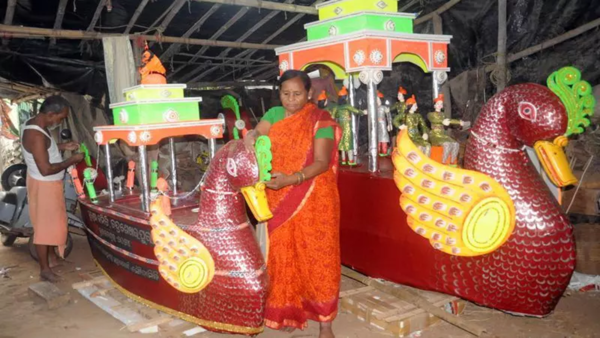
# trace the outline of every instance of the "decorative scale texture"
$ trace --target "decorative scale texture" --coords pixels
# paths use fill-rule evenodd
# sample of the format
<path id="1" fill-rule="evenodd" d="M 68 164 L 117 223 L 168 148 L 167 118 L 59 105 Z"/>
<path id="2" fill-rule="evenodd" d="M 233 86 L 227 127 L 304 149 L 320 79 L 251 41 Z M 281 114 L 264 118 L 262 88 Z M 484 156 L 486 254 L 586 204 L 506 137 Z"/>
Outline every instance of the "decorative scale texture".
<path id="1" fill-rule="evenodd" d="M 214 261 L 216 273 L 208 286 L 199 292 L 191 294 L 180 293 L 180 310 L 203 320 L 229 324 L 247 328 L 261 328 L 263 324 L 263 315 L 267 289 L 267 274 L 265 270 L 265 263 L 256 240 L 251 226 L 242 226 L 249 224 L 244 197 L 239 193 L 240 188 L 253 185 L 258 181 L 258 168 L 254 154 L 246 150 L 241 141 L 232 141 L 219 150 L 209 165 L 200 200 L 200 206 L 197 226 L 186 227 L 186 232 L 205 246 L 210 253 Z"/>
<path id="2" fill-rule="evenodd" d="M 467 146 L 464 165 L 465 169 L 478 171 L 493 178 L 505 188 L 514 203 L 516 218 L 515 228 L 507 241 L 494 252 L 476 257 L 458 257 L 438 251 L 433 252 L 433 266 L 422 265 L 419 274 L 429 275 L 437 281 L 433 286 L 427 278 L 422 281 L 422 287 L 456 295 L 483 305 L 513 313 L 535 316 L 546 316 L 553 310 L 568 284 L 575 265 L 575 255 L 572 228 L 556 201 L 523 150 L 523 145 L 532 146 L 538 140 L 552 140 L 566 132 L 568 117 L 558 97 L 545 87 L 534 84 L 514 85 L 491 98 L 482 110 L 472 130 Z M 536 110 L 535 119 L 519 113 L 519 107 L 525 101 Z"/>

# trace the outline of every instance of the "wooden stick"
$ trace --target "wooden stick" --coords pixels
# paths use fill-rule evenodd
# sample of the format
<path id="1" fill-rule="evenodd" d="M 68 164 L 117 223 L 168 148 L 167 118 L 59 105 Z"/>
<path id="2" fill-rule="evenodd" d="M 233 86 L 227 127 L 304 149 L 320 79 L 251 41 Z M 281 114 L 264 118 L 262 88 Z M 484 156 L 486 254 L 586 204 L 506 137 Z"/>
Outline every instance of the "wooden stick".
<path id="1" fill-rule="evenodd" d="M 515 54 L 510 54 L 506 62 L 511 63 L 518 60 L 563 42 L 580 35 L 596 27 L 600 26 L 600 19 L 597 19 L 590 22 L 570 31 L 551 39 L 534 46 L 530 47 Z M 486 67 L 485 70 L 486 72 L 490 72 L 495 69 L 498 65 L 494 64 Z"/>
<path id="2" fill-rule="evenodd" d="M 418 25 L 432 19 L 435 14 L 439 15 L 443 13 L 451 8 L 455 5 L 459 3 L 461 0 L 451 0 L 436 10 L 422 17 L 420 17 L 415 20 L 414 21 L 414 25 Z"/>
<path id="3" fill-rule="evenodd" d="M 93 17 L 87 29 L 87 31 L 93 31 L 99 19 L 104 7 L 106 6 L 106 1 L 108 0 L 100 0 L 97 7 Z"/>
<path id="4" fill-rule="evenodd" d="M 199 2 L 206 2 L 224 4 L 228 5 L 243 6 L 252 7 L 261 9 L 265 9 L 283 11 L 296 13 L 300 13 L 314 15 L 318 15 L 318 12 L 316 8 L 308 6 L 295 5 L 289 4 L 278 3 L 270 1 L 256 0 L 193 0 Z"/>
<path id="5" fill-rule="evenodd" d="M 232 17 L 216 32 L 211 36 L 209 40 L 215 40 L 219 38 L 226 31 L 238 21 L 249 11 L 249 7 L 243 7 Z M 202 68 L 198 67 L 191 72 L 183 76 L 180 80 L 183 81 L 189 80 L 202 70 Z M 197 57 L 202 55 L 208 50 L 210 46 L 206 45 L 200 49 L 190 61 L 191 62 L 195 62 L 197 59 Z M 185 65 L 173 71 L 173 75 L 179 71 L 185 68 Z"/>
<path id="6" fill-rule="evenodd" d="M 63 17 L 64 19 L 65 10 L 68 0 L 60 0 L 53 28 L 56 30 L 61 29 L 62 25 Z M 53 45 L 56 43 L 56 39 L 52 38 L 51 41 L 51 45 Z"/>
<path id="7" fill-rule="evenodd" d="M 0 25 L 0 33 L 4 33 L 29 34 L 33 37 L 50 37 L 66 39 L 85 40 L 98 40 L 104 37 L 111 37 L 122 36 L 122 34 L 103 33 L 72 30 L 56 30 L 41 28 Z M 166 36 L 142 35 L 137 35 L 129 35 L 129 39 L 133 40 L 140 38 L 149 41 L 158 41 L 166 43 L 179 43 L 184 44 L 223 47 L 228 47 L 244 49 L 250 49 L 273 50 L 281 46 L 276 45 L 236 42 L 185 38 Z"/>
<path id="8" fill-rule="evenodd" d="M 8 0 L 7 5 L 4 21 L 5 26 L 6 25 L 11 25 L 14 17 L 14 13 L 16 5 L 17 0 Z M 2 42 L 3 46 L 9 45 L 8 44 L 9 40 L 7 39 L 3 39 Z"/>
<path id="9" fill-rule="evenodd" d="M 507 62 L 506 58 L 507 42 L 507 0 L 498 0 L 498 37 L 497 65 L 498 73 L 496 86 L 497 88 L 497 92 L 501 92 L 506 87 L 507 83 Z"/>
<path id="10" fill-rule="evenodd" d="M 148 3 L 149 0 L 142 0 L 138 6 L 132 17 L 129 22 L 125 31 L 124 34 L 129 34 L 135 23 Z"/>
<path id="11" fill-rule="evenodd" d="M 342 267 L 342 275 L 355 280 L 396 297 L 413 305 L 421 308 L 447 322 L 472 334 L 479 337 L 485 332 L 485 329 L 473 323 L 470 323 L 439 308 L 430 303 L 419 295 L 405 288 L 395 288 L 381 283 L 369 277 L 363 275 L 346 267 Z"/>
<path id="12" fill-rule="evenodd" d="M 200 29 L 203 25 L 221 6 L 220 4 L 214 4 L 209 10 L 205 12 L 201 18 L 191 27 L 183 34 L 182 38 L 189 38 L 189 36 Z M 172 44 L 160 57 L 163 61 L 168 59 L 172 55 L 178 52 L 180 48 L 180 44 Z"/>

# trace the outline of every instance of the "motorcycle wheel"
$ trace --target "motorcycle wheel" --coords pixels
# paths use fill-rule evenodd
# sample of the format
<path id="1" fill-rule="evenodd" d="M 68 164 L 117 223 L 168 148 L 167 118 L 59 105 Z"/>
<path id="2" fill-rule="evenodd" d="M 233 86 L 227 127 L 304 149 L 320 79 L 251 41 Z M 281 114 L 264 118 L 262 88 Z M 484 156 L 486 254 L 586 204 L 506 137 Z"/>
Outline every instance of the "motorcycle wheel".
<path id="1" fill-rule="evenodd" d="M 17 235 L 5 234 L 1 234 L 1 239 L 2 245 L 8 247 L 13 245 L 17 238 Z"/>
<path id="2" fill-rule="evenodd" d="M 33 242 L 33 236 L 30 236 L 28 244 L 29 252 L 31 256 L 36 262 L 40 260 L 39 259 L 37 253 L 36 248 Z M 71 252 L 73 248 L 73 241 L 71 236 L 68 232 L 67 237 L 67 242 L 65 248 L 64 254 L 64 258 L 67 258 Z M 59 256 L 58 248 L 56 246 L 54 249 L 57 256 Z"/>
<path id="3" fill-rule="evenodd" d="M 4 191 L 8 191 L 12 188 L 16 186 L 26 186 L 27 165 L 21 163 L 19 164 L 15 164 L 9 167 L 2 173 L 1 178 L 1 186 Z"/>

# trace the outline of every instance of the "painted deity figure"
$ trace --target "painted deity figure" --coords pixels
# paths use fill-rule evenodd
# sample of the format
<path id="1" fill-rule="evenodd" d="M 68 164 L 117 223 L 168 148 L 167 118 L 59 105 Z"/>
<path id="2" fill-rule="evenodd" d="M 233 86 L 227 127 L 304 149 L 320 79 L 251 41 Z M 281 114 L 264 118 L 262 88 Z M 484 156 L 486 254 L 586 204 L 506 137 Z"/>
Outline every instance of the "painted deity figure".
<path id="1" fill-rule="evenodd" d="M 336 119 L 342 130 L 342 136 L 339 145 L 339 150 L 341 153 L 341 161 L 342 165 L 356 166 L 356 162 L 354 158 L 354 143 L 353 141 L 355 136 L 352 129 L 352 114 L 363 114 L 363 112 L 355 108 L 348 103 L 348 92 L 345 85 L 338 94 L 338 105 L 334 107 L 331 112 L 333 118 Z"/>
<path id="2" fill-rule="evenodd" d="M 415 96 L 413 95 L 408 99 L 406 101 L 406 105 L 408 109 L 408 113 L 399 113 L 395 121 L 395 126 L 400 129 L 407 128 L 409 137 L 422 152 L 428 156 L 430 156 L 431 149 L 431 145 L 428 141 L 429 137 L 429 129 L 426 124 L 425 120 L 417 111 L 418 107 Z"/>
<path id="3" fill-rule="evenodd" d="M 396 121 L 398 120 L 400 115 L 406 113 L 407 107 L 405 100 L 405 96 L 407 92 L 404 88 L 400 86 L 399 88 L 397 97 L 398 101 L 392 106 L 391 111 L 396 111 L 396 115 L 394 118 L 394 123 L 392 124 L 397 125 Z"/>
<path id="4" fill-rule="evenodd" d="M 335 104 L 331 104 L 328 98 L 327 93 L 324 89 L 318 97 L 317 102 L 318 107 L 323 110 L 325 110 L 332 114 L 332 111 L 335 106 Z"/>
<path id="5" fill-rule="evenodd" d="M 435 111 L 428 114 L 427 117 L 431 125 L 431 144 L 434 146 L 443 146 L 443 152 L 442 163 L 456 163 L 460 147 L 460 144 L 455 140 L 446 134 L 445 127 L 453 125 L 454 126 L 464 126 L 465 122 L 457 119 L 450 119 L 446 117 L 443 111 L 444 101 L 444 97 L 441 93 L 434 101 L 434 105 Z"/>
<path id="6" fill-rule="evenodd" d="M 377 103 L 377 128 L 379 145 L 378 147 L 379 155 L 383 157 L 384 156 L 388 156 L 388 150 L 390 141 L 390 137 L 389 132 L 393 130 L 392 118 L 391 117 L 390 108 L 385 104 L 383 104 L 382 100 L 385 96 L 380 92 L 378 92 Z"/>

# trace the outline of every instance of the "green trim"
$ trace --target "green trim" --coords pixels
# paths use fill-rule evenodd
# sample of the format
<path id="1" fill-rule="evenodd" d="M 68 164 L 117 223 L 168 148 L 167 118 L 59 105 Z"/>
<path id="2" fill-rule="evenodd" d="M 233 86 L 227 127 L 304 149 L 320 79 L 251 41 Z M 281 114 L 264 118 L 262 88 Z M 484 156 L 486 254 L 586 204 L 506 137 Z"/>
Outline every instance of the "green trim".
<path id="1" fill-rule="evenodd" d="M 239 103 L 238 105 L 237 99 L 230 95 L 225 95 L 221 100 L 221 104 L 223 109 L 229 109 L 233 111 L 235 115 L 236 119 L 236 121 L 241 119 L 240 114 Z M 234 139 L 237 140 L 239 139 L 239 132 L 238 130 L 234 125 L 233 130 Z"/>
<path id="2" fill-rule="evenodd" d="M 423 71 L 427 73 L 430 72 L 425 61 L 419 56 L 415 54 L 409 53 L 402 53 L 400 54 L 394 58 L 393 63 L 407 62 L 412 63 L 420 67 Z"/>
<path id="3" fill-rule="evenodd" d="M 343 0 L 339 1 L 331 1 L 318 5 L 317 7 L 319 14 L 319 20 L 324 20 L 332 18 L 345 16 L 362 11 L 374 11 L 386 13 L 394 13 L 398 12 L 398 5 L 397 0 Z M 383 8 L 378 5 L 382 3 L 386 4 Z"/>
<path id="4" fill-rule="evenodd" d="M 264 182 L 271 180 L 272 161 L 271 142 L 269 136 L 263 135 L 258 137 L 255 143 L 256 156 L 259 169 L 259 181 Z"/>
<path id="5" fill-rule="evenodd" d="M 359 31 L 364 30 L 383 31 L 413 34 L 413 19 L 408 17 L 396 17 L 384 14 L 378 14 L 370 13 L 350 16 L 324 22 L 318 22 L 305 26 L 307 33 L 307 40 L 312 41 L 327 38 L 331 36 L 336 36 L 353 33 Z"/>

